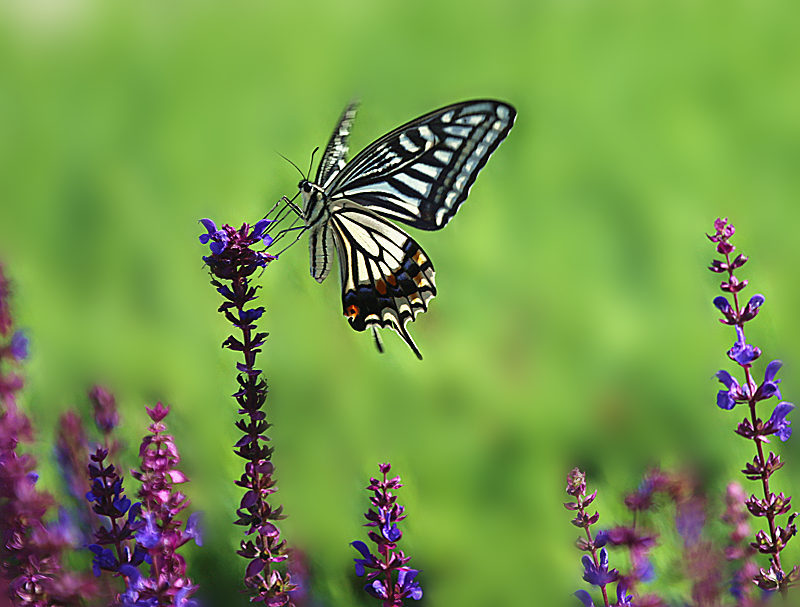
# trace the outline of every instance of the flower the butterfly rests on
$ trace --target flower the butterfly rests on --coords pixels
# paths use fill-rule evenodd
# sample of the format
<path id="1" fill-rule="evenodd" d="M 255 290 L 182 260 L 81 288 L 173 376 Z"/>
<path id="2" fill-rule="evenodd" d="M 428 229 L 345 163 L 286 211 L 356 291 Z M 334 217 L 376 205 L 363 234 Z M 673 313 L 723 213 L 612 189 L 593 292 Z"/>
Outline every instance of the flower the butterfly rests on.
<path id="1" fill-rule="evenodd" d="M 347 163 L 348 139 L 357 106 L 352 103 L 345 109 L 323 154 L 314 181 L 303 179 L 298 185 L 303 201 L 302 213 L 309 239 L 311 275 L 321 283 L 330 272 L 334 247 L 339 259 L 344 313 L 355 330 L 362 331 L 371 326 L 380 350 L 377 328 L 392 328 L 421 360 L 421 354 L 405 326 L 428 307 L 428 303 L 436 294 L 433 265 L 418 243 L 390 220 L 395 220 L 423 230 L 439 230 L 447 224 L 465 200 L 478 173 L 513 125 L 517 113 L 512 106 L 495 100 L 473 100 L 450 105 L 421 116 L 395 129 L 372 143 Z"/>

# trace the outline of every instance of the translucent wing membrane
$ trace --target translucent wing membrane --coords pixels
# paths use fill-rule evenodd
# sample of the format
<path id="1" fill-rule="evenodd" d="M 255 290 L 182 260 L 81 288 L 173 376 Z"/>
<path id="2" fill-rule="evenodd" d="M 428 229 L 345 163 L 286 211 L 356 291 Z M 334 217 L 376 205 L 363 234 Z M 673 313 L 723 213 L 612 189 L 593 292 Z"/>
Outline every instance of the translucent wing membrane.
<path id="1" fill-rule="evenodd" d="M 347 153 L 349 144 L 348 139 L 357 110 L 357 102 L 351 102 L 345 109 L 341 116 L 324 152 L 317 171 L 316 184 L 323 187 L 345 167 L 345 157 Z"/>
<path id="2" fill-rule="evenodd" d="M 514 108 L 498 101 L 476 100 L 447 106 L 416 119 L 394 130 L 371 144 L 345 165 L 325 188 L 328 199 L 346 198 L 381 214 L 421 229 L 436 230 L 446 225 L 466 198 L 480 170 L 512 127 L 516 114 Z"/>
<path id="3" fill-rule="evenodd" d="M 421 360 L 421 354 L 406 328 L 406 324 L 427 309 L 428 303 L 436 294 L 433 266 L 418 244 L 402 230 L 374 213 L 347 202 L 343 208 L 333 213 L 330 220 L 339 256 L 342 281 L 343 310 L 354 330 L 362 331 L 369 327 L 391 328 L 403 339 Z"/>

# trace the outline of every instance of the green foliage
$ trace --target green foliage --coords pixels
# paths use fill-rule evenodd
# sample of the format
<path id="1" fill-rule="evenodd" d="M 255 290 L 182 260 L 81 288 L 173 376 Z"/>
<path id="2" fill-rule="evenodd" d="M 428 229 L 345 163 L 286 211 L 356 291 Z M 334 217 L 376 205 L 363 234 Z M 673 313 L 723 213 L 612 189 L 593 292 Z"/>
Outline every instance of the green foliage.
<path id="1" fill-rule="evenodd" d="M 306 245 L 293 247 L 263 274 L 264 326 L 271 334 L 261 358 L 271 386 L 270 411 L 279 493 L 288 514 L 282 532 L 310 556 L 318 591 L 330 605 L 356 605 L 351 560 L 367 498 L 360 485 L 378 462 L 389 460 L 406 483 L 407 544 L 431 605 L 566 604 L 579 583 L 579 558 L 562 504 L 566 471 L 582 465 L 601 489 L 604 521 L 611 522 L 613 500 L 650 464 L 689 465 L 703 473 L 716 497 L 750 455 L 731 432 L 736 418 L 716 409 L 714 374 L 733 338 L 711 307 L 716 278 L 703 269 L 713 253 L 704 236 L 716 216 L 729 216 L 740 231 L 736 242 L 752 259 L 746 274 L 768 302 L 749 334 L 769 358 L 785 359 L 783 394 L 797 401 L 799 286 L 792 273 L 800 262 L 793 229 L 800 219 L 797 5 L 792 2 L 579 0 L 467 2 L 332 2 L 11 0 L 0 6 L 0 254 L 16 284 L 18 317 L 33 338 L 26 407 L 39 424 L 42 455 L 59 412 L 72 405 L 86 406 L 83 393 L 91 381 L 103 381 L 119 394 L 131 459 L 146 424 L 142 406 L 162 399 L 173 407 L 171 418 L 194 506 L 207 512 L 208 542 L 188 559 L 211 604 L 246 604 L 237 587 L 244 562 L 232 554 L 240 534 L 231 524 L 240 492 L 231 482 L 241 472 L 235 456 L 234 356 L 218 347 L 226 330 L 200 259 L 199 217 L 232 223 L 257 220 L 283 194 L 294 195 L 298 175 L 275 151 L 304 166 L 313 147 L 324 145 L 344 104 L 357 94 L 363 103 L 352 141 L 354 150 L 415 115 L 456 100 L 487 95 L 507 100 L 519 109 L 517 125 L 488 164 L 456 220 L 441 233 L 416 233 L 438 270 L 439 297 L 411 330 L 426 358 L 421 364 L 395 336 L 386 335 L 386 355 L 377 355 L 368 335 L 353 333 L 342 316 L 335 277 L 320 286 L 309 277 Z M 798 490 L 800 455 L 796 441 L 785 446 L 787 490 Z M 55 470 L 45 469 L 42 482 L 55 483 Z"/>

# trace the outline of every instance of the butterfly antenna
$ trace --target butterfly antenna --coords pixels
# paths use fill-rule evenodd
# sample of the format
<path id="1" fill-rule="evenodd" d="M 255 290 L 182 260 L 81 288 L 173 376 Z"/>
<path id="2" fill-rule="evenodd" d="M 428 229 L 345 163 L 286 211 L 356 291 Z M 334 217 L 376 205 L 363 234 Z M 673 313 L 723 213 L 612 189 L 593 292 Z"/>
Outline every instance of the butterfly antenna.
<path id="1" fill-rule="evenodd" d="M 298 166 L 291 160 L 279 152 L 275 152 L 281 157 L 295 167 L 305 180 L 306 176 Z"/>
<path id="2" fill-rule="evenodd" d="M 311 169 L 313 165 L 313 162 L 314 156 L 319 149 L 318 145 L 312 152 L 309 165 L 308 172 L 308 176 L 306 176 L 306 180 L 310 177 Z"/>

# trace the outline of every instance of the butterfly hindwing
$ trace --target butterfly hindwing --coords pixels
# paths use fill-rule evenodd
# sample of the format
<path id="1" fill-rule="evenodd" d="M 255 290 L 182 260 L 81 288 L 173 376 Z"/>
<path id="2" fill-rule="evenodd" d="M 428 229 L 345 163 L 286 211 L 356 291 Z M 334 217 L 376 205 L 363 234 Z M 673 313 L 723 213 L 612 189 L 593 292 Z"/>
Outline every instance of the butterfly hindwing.
<path id="1" fill-rule="evenodd" d="M 330 220 L 340 262 L 343 310 L 354 330 L 362 331 L 369 327 L 390 328 L 397 332 L 420 359 L 421 354 L 406 328 L 406 324 L 427 309 L 428 303 L 436 294 L 433 266 L 421 247 L 402 230 L 374 213 L 355 204 L 347 204 L 342 208 L 334 212 Z"/>
<path id="2" fill-rule="evenodd" d="M 447 224 L 464 201 L 480 170 L 512 127 L 517 112 L 510 105 L 492 100 L 476 100 L 450 105 L 425 115 L 397 128 L 369 145 L 344 166 L 326 187 L 329 200 L 340 198 L 351 200 L 378 213 L 420 229 L 437 230 Z"/>

